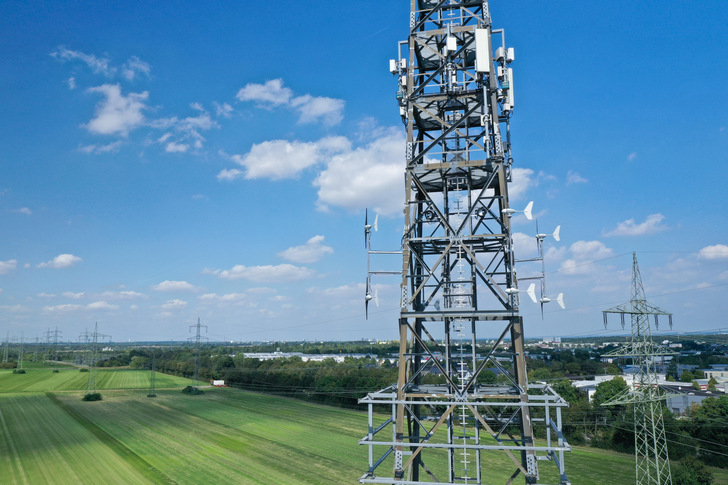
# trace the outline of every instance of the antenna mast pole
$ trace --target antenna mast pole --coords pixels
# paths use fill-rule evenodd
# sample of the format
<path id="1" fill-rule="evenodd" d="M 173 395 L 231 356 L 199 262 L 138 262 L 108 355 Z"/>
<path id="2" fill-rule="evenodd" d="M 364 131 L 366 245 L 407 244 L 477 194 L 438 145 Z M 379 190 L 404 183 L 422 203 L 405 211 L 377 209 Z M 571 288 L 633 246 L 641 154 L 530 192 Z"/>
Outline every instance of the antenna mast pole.
<path id="1" fill-rule="evenodd" d="M 491 469 L 505 457 L 509 467 L 502 471 L 503 483 L 513 483 L 517 476 L 528 484 L 540 483 L 536 452 L 558 464 L 560 484 L 569 484 L 562 459 L 569 448 L 560 431 L 560 411 L 567 403 L 548 386 L 527 384 L 523 321 L 518 309 L 519 301 L 510 219 L 514 212 L 531 213 L 510 208 L 508 189 L 513 164 L 509 123 L 514 104 L 512 63 L 515 51 L 506 47 L 504 31 L 492 29 L 488 1 L 461 1 L 411 0 L 408 40 L 399 43 L 399 57 L 390 61 L 390 71 L 398 77 L 397 100 L 406 131 L 405 207 L 400 296 L 398 381 L 395 386 L 375 392 L 359 401 L 370 406 L 369 434 L 359 442 L 369 446 L 369 469 L 359 483 L 493 483 Z M 555 425 L 544 430 L 545 443 L 535 444 L 531 408 L 538 407 L 546 423 Z M 484 385 L 480 378 L 486 368 L 496 368 L 504 380 L 498 385 Z M 385 405 L 392 410 L 391 417 L 378 425 L 374 407 Z M 510 371 L 494 355 L 506 346 Z M 386 478 L 385 463 L 391 467 L 393 478 Z M 529 395 L 529 388 L 540 391 Z"/>

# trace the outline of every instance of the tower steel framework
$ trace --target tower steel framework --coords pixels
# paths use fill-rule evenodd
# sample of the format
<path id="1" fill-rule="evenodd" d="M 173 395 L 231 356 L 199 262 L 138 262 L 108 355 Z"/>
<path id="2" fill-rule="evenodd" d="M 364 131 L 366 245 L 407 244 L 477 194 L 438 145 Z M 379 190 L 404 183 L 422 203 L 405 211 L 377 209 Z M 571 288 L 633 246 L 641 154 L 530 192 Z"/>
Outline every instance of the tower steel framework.
<path id="1" fill-rule="evenodd" d="M 632 336 L 629 345 L 605 355 L 615 357 L 629 357 L 633 359 L 634 376 L 633 387 L 604 403 L 604 406 L 634 404 L 634 414 L 636 485 L 671 485 L 672 483 L 662 411 L 663 407 L 662 401 L 672 396 L 667 394 L 659 387 L 655 365 L 657 358 L 674 354 L 657 347 L 652 339 L 649 317 L 654 315 L 654 321 L 657 329 L 659 315 L 667 316 L 672 329 L 672 314 L 646 302 L 640 271 L 635 253 L 633 253 L 632 280 L 632 294 L 630 302 L 603 311 L 605 329 L 607 325 L 607 314 L 620 314 L 622 327 L 625 328 L 625 316 L 630 315 Z"/>
<path id="2" fill-rule="evenodd" d="M 538 459 L 556 462 L 555 482 L 569 484 L 564 465 L 564 451 L 571 451 L 561 432 L 561 408 L 569 405 L 547 385 L 528 384 L 510 218 L 515 211 L 509 205 L 508 188 L 512 165 L 509 119 L 514 105 L 513 48 L 506 48 L 504 31 L 492 29 L 488 1 L 411 0 L 409 40 L 400 42 L 398 59 L 390 61 L 390 70 L 399 77 L 399 90 L 397 96 L 407 135 L 405 181 L 404 235 L 402 242 L 401 299 L 399 325 L 399 366 L 397 385 L 367 395 L 359 401 L 369 406 L 369 433 L 359 442 L 369 447 L 369 469 L 360 479 L 360 483 L 512 483 L 517 479 L 530 484 L 540 483 Z M 495 368 L 503 378 L 499 384 L 484 384 L 482 376 L 486 368 Z M 538 444 L 534 439 L 534 425 L 545 427 Z M 507 469 L 496 469 L 504 456 L 509 464 Z M 375 411 L 390 410 L 385 417 Z M 483 337 L 497 335 L 486 342 Z"/>

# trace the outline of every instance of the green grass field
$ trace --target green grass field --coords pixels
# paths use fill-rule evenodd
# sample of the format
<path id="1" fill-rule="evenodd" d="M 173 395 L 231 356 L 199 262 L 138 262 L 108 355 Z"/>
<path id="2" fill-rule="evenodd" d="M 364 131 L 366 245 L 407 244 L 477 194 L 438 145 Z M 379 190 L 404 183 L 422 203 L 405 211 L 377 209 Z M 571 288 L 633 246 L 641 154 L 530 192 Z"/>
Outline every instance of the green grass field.
<path id="1" fill-rule="evenodd" d="M 63 371 L 45 382 L 53 387 L 45 393 L 35 392 L 44 380 L 26 381 L 30 386 L 23 387 L 3 374 L 0 380 L 0 421 L 0 482 L 17 484 L 142 483 L 339 484 L 356 483 L 367 467 L 367 449 L 356 444 L 366 431 L 366 417 L 364 413 L 301 402 L 297 400 L 230 389 L 206 388 L 201 396 L 184 395 L 179 391 L 190 381 L 176 380 L 178 388 L 158 390 L 156 398 L 147 398 L 148 374 L 141 371 L 110 371 L 106 377 L 102 402 L 82 402 L 86 381 L 79 390 L 68 391 L 58 390 L 78 384 Z M 578 448 L 566 456 L 567 471 L 573 484 L 623 485 L 634 482 L 633 456 L 588 448 Z M 486 471 L 487 483 L 505 483 L 505 477 L 496 471 L 508 459 L 501 455 L 493 462 L 493 471 Z M 551 463 L 542 463 L 542 483 L 558 483 Z M 728 473 L 720 471 L 715 483 L 728 483 Z M 8 382 L 20 390 L 11 392 L 5 388 Z M 158 374 L 157 383 L 163 378 L 175 379 Z M 114 390 L 112 385 L 130 388 Z"/>
<path id="2" fill-rule="evenodd" d="M 26 374 L 13 374 L 11 370 L 4 369 L 0 371 L 0 393 L 9 392 L 33 392 L 86 390 L 90 373 L 80 372 L 78 368 L 61 368 L 58 373 L 53 373 L 51 368 L 26 368 Z M 150 372 L 143 370 L 98 369 L 96 378 L 98 390 L 111 389 L 142 389 L 149 388 L 150 382 Z M 190 385 L 192 381 L 187 379 L 156 373 L 155 388 L 160 389 Z"/>

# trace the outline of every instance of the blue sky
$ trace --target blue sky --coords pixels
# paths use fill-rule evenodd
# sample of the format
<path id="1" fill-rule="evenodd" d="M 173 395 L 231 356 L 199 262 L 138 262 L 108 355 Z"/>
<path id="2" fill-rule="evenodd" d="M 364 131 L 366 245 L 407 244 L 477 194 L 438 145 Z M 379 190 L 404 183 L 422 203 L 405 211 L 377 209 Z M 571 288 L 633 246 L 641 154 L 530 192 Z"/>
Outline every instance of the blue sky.
<path id="1" fill-rule="evenodd" d="M 3 2 L 0 8 L 0 271 L 0 333 L 33 339 L 56 327 L 71 341 L 95 323 L 115 340 L 185 339 L 199 316 L 211 339 L 246 340 L 396 338 L 397 279 L 376 277 L 379 302 L 365 322 L 363 301 L 366 259 L 363 242 L 364 207 L 381 215 L 373 247 L 397 250 L 402 229 L 404 135 L 395 99 L 396 81 L 388 72 L 388 61 L 407 34 L 409 2 L 282 2 L 177 2 L 172 4 L 141 2 Z M 547 240 L 547 281 L 550 297 L 564 291 L 567 311 L 548 305 L 543 320 L 536 305 L 523 301 L 527 336 L 567 336 L 620 333 L 616 320 L 605 333 L 599 311 L 629 299 L 631 252 L 637 250 L 648 300 L 674 313 L 675 332 L 728 328 L 728 220 L 724 185 L 728 174 L 728 9 L 719 1 L 675 2 L 533 2 L 508 0 L 490 3 L 495 26 L 505 28 L 507 45 L 515 47 L 516 104 L 512 124 L 516 176 L 512 190 L 516 207 L 533 199 L 541 233 L 562 225 L 562 241 Z M 515 216 L 517 257 L 529 256 L 534 246 L 535 224 Z M 381 269 L 397 269 L 401 263 L 394 258 Z"/>

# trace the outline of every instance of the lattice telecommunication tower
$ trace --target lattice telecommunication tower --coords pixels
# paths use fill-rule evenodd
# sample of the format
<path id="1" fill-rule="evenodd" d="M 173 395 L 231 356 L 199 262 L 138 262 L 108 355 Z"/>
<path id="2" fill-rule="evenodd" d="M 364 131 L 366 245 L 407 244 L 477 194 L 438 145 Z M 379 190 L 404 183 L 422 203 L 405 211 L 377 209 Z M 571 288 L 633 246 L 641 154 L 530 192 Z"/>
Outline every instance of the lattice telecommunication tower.
<path id="1" fill-rule="evenodd" d="M 399 368 L 397 385 L 366 395 L 361 401 L 369 407 L 369 432 L 359 443 L 368 446 L 369 468 L 359 483 L 417 484 L 466 483 L 540 483 L 538 460 L 555 461 L 554 482 L 569 484 L 564 465 L 564 452 L 571 450 L 561 434 L 561 408 L 569 405 L 546 384 L 528 385 L 524 349 L 523 319 L 519 313 L 519 295 L 510 219 L 516 211 L 509 205 L 508 188 L 513 164 L 509 123 L 514 104 L 513 70 L 514 50 L 506 47 L 504 31 L 492 29 L 488 1 L 411 0 L 409 40 L 400 42 L 398 59 L 390 60 L 390 71 L 399 78 L 398 102 L 407 133 L 404 218 L 399 329 Z M 484 370 L 491 368 L 500 375 L 499 383 L 484 384 Z M 367 279 L 366 302 L 373 298 L 370 273 Z M 538 444 L 534 438 L 534 426 L 545 427 Z M 375 409 L 392 410 L 384 419 Z M 372 227 L 367 224 L 367 238 Z"/>
<path id="2" fill-rule="evenodd" d="M 630 342 L 627 346 L 605 355 L 612 357 L 630 357 L 633 362 L 634 375 L 632 388 L 627 390 L 604 403 L 603 406 L 634 404 L 634 414 L 636 485 L 671 485 L 672 483 L 663 417 L 663 401 L 671 396 L 664 392 L 658 384 L 656 365 L 657 359 L 674 353 L 657 347 L 652 339 L 649 317 L 654 316 L 655 327 L 658 328 L 658 315 L 668 316 L 670 328 L 672 328 L 672 314 L 646 302 L 640 271 L 635 253 L 633 253 L 632 280 L 632 296 L 630 302 L 603 311 L 605 329 L 607 325 L 607 315 L 611 313 L 620 315 L 622 328 L 625 328 L 625 316 L 630 315 L 632 335 Z"/>

